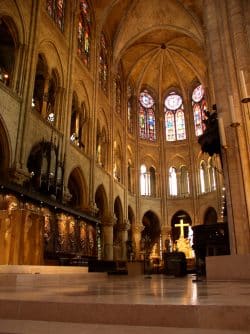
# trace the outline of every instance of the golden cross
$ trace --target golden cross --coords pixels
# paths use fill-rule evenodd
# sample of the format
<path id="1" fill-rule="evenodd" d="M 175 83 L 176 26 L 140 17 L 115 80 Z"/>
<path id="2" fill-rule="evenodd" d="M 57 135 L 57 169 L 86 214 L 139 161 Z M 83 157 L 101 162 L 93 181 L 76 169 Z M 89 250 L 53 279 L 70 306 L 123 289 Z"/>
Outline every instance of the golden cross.
<path id="1" fill-rule="evenodd" d="M 180 238 L 184 238 L 184 228 L 185 226 L 189 226 L 189 224 L 185 224 L 183 223 L 183 219 L 180 219 L 180 223 L 179 224 L 175 224 L 175 227 L 180 227 Z"/>

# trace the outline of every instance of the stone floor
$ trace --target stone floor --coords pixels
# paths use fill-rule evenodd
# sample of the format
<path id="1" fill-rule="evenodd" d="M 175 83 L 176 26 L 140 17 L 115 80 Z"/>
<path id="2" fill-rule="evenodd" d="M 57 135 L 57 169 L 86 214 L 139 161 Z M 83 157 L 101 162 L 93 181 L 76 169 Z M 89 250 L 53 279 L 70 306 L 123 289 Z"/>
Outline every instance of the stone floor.
<path id="1" fill-rule="evenodd" d="M 153 275 L 149 277 L 142 275 L 132 277 L 126 276 L 106 276 L 106 274 L 85 273 L 63 274 L 37 274 L 0 273 L 0 334 L 6 334 L 13 333 L 18 334 L 25 333 L 32 334 L 61 332 L 60 334 L 69 333 L 100 334 L 110 333 L 123 334 L 161 334 L 165 333 L 180 334 L 197 334 L 250 333 L 250 281 L 196 281 L 193 275 L 182 278 L 178 278 L 162 275 Z"/>

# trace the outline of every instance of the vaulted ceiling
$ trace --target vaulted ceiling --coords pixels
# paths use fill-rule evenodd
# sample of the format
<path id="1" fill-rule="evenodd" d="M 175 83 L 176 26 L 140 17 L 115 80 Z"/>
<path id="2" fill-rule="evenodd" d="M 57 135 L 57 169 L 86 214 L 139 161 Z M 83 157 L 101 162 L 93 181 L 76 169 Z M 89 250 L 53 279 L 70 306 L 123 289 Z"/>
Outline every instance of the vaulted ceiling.
<path id="1" fill-rule="evenodd" d="M 102 29 L 107 35 L 113 50 L 113 60 L 117 64 L 121 61 L 125 76 L 132 81 L 137 89 L 139 89 L 144 86 L 148 86 L 161 96 L 169 89 L 176 86 L 185 95 L 186 89 L 193 81 L 198 80 L 204 83 L 206 76 L 206 69 L 205 44 L 203 31 L 202 8 L 202 0 L 92 0 L 99 29 Z"/>

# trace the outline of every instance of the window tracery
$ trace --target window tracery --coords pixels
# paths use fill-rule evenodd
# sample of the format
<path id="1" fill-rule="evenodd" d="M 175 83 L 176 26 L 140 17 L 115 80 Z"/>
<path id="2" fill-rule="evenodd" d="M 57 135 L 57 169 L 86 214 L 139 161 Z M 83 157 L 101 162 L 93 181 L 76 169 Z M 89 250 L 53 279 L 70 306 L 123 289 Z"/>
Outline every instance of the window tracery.
<path id="1" fill-rule="evenodd" d="M 192 104 L 194 121 L 195 131 L 196 136 L 199 136 L 203 134 L 206 128 L 205 123 L 203 122 L 206 118 L 207 106 L 207 104 L 205 96 L 205 92 L 203 87 L 200 83 L 193 91 L 192 96 Z"/>
<path id="2" fill-rule="evenodd" d="M 149 91 L 145 90 L 140 93 L 139 100 L 139 137 L 142 139 L 146 139 L 151 141 L 155 141 L 156 139 L 155 115 L 155 102 L 153 98 L 148 92 Z"/>
<path id="3" fill-rule="evenodd" d="M 164 109 L 165 115 L 166 141 L 171 141 L 182 140 L 186 139 L 185 118 L 184 113 L 184 109 L 183 102 L 181 96 L 175 93 L 176 92 L 171 92 L 166 98 L 164 104 L 165 104 Z"/>

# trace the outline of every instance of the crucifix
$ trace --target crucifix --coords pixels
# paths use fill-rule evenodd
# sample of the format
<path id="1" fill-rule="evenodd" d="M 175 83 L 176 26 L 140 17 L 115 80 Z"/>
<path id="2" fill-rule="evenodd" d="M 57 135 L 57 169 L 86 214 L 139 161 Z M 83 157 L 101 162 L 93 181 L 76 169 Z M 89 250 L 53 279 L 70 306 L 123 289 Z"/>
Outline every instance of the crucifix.
<path id="1" fill-rule="evenodd" d="M 186 223 L 186 225 L 183 221 L 183 219 L 180 219 L 180 223 L 179 224 L 175 224 L 175 227 L 180 227 L 180 237 L 178 238 L 184 238 L 184 228 L 185 226 L 189 226 L 190 225 Z"/>

